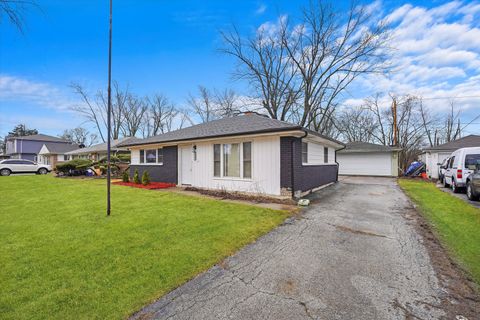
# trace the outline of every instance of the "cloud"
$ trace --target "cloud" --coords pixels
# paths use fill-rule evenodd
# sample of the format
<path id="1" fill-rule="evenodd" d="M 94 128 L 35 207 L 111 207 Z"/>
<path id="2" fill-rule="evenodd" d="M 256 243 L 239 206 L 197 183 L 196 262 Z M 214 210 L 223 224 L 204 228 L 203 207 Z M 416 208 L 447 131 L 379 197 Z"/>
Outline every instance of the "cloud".
<path id="1" fill-rule="evenodd" d="M 256 15 L 260 15 L 262 14 L 266 11 L 267 7 L 265 4 L 260 4 L 256 10 L 255 9 L 255 13 Z"/>
<path id="2" fill-rule="evenodd" d="M 61 111 L 67 111 L 76 103 L 68 97 L 62 90 L 48 83 L 34 81 L 27 79 L 10 75 L 0 74 L 0 101 L 21 101 Z"/>
<path id="3" fill-rule="evenodd" d="M 480 96 L 480 25 L 480 2 L 476 1 L 465 2 L 459 1 L 452 1 L 430 8 L 408 4 L 403 5 L 386 14 L 385 18 L 390 22 L 392 39 L 391 46 L 395 48 L 392 57 L 388 60 L 394 71 L 387 76 L 369 75 L 359 79 L 352 91 L 352 98 L 348 99 L 344 104 L 357 105 L 366 97 L 378 93 L 383 94 L 387 102 L 389 93 L 399 95 L 413 94 L 429 98 L 424 101 L 437 110 L 444 110 L 448 109 L 452 100 L 462 109 L 472 114 L 480 110 L 480 99 L 472 96 Z M 458 97 L 453 100 L 449 97 Z"/>

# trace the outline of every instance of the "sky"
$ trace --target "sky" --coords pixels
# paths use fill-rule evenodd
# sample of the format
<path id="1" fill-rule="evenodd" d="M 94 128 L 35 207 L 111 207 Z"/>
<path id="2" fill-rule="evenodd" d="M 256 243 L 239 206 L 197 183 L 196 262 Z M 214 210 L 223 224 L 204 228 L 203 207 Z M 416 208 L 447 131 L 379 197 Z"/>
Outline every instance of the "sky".
<path id="1" fill-rule="evenodd" d="M 309 1 L 258 0 L 228 1 L 214 1 L 114 0 L 112 77 L 121 85 L 140 95 L 162 93 L 181 107 L 190 93 L 195 93 L 199 84 L 216 89 L 232 88 L 242 95 L 248 95 L 249 91 L 245 83 L 233 79 L 236 61 L 218 51 L 222 44 L 220 32 L 236 26 L 242 35 L 252 35 L 260 26 L 273 25 L 282 14 L 295 18 Z M 70 110 L 80 102 L 68 85 L 78 82 L 91 92 L 107 88 L 108 26 L 108 1 L 79 0 L 57 1 L 37 0 L 39 8 L 31 8 L 25 14 L 25 31 L 21 33 L 5 20 L 0 19 L 0 135 L 5 135 L 15 124 L 22 123 L 45 134 L 58 135 L 65 129 L 82 125 L 92 129 L 81 117 Z M 362 2 L 381 18 L 387 18 L 392 24 L 392 44 L 394 51 L 391 61 L 393 71 L 388 77 L 366 76 L 355 81 L 344 95 L 344 106 L 361 104 L 363 99 L 377 92 L 401 95 L 414 94 L 423 96 L 425 104 L 434 110 L 445 111 L 452 100 L 462 112 L 462 123 L 466 123 L 480 115 L 480 1 L 388 1 Z M 465 134 L 480 133 L 480 118 L 465 130 Z M 345 1 L 335 1 L 337 10 L 347 9 L 349 3 Z"/>

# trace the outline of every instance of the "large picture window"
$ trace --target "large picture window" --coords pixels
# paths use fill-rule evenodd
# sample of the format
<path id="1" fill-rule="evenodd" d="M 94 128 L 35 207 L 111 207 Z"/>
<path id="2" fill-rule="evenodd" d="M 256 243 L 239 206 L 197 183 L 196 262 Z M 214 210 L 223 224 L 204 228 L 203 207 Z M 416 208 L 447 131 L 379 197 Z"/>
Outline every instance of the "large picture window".
<path id="1" fill-rule="evenodd" d="M 244 142 L 242 143 L 218 144 L 214 144 L 213 152 L 214 152 L 213 156 L 214 174 L 215 177 L 233 177 L 250 179 L 252 176 L 252 142 Z"/>
<path id="2" fill-rule="evenodd" d="M 157 149 L 145 149 L 139 150 L 139 163 L 142 164 L 158 164 L 163 165 L 164 159 L 163 150 L 164 149 L 161 148 Z"/>

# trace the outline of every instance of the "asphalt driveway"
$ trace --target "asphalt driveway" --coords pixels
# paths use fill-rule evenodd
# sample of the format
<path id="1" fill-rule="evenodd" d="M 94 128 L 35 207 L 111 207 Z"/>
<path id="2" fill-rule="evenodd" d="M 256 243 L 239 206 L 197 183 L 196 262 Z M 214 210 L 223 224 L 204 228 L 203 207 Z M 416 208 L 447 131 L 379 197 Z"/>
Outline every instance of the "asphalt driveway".
<path id="1" fill-rule="evenodd" d="M 440 284 L 422 240 L 404 214 L 412 207 L 393 179 L 342 178 L 341 182 L 314 195 L 312 204 L 300 217 L 292 218 L 283 225 L 251 245 L 145 308 L 132 317 L 136 319 L 358 319 L 437 319 L 445 315 L 442 305 L 442 296 L 445 292 Z"/>

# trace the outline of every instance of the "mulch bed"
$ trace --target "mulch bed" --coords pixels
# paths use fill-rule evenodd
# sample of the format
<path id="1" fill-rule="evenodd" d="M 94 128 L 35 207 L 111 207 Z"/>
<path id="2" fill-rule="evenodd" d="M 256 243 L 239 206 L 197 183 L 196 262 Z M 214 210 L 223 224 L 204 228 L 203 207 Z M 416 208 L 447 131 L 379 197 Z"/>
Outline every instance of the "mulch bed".
<path id="1" fill-rule="evenodd" d="M 132 182 L 127 182 L 117 181 L 119 182 L 114 182 L 111 184 L 133 187 L 138 188 L 151 190 L 160 189 L 164 189 L 174 187 L 176 187 L 176 184 L 171 183 L 155 182 L 151 182 L 147 185 L 140 184 L 136 184 Z"/>
<path id="2" fill-rule="evenodd" d="M 291 199 L 283 199 L 265 196 L 253 195 L 249 195 L 241 193 L 235 192 L 228 192 L 224 190 L 210 190 L 193 187 L 186 187 L 185 190 L 188 191 L 192 191 L 197 192 L 204 195 L 210 196 L 221 199 L 233 200 L 237 200 L 248 201 L 258 203 L 275 203 L 287 205 L 296 205 L 296 202 Z"/>

